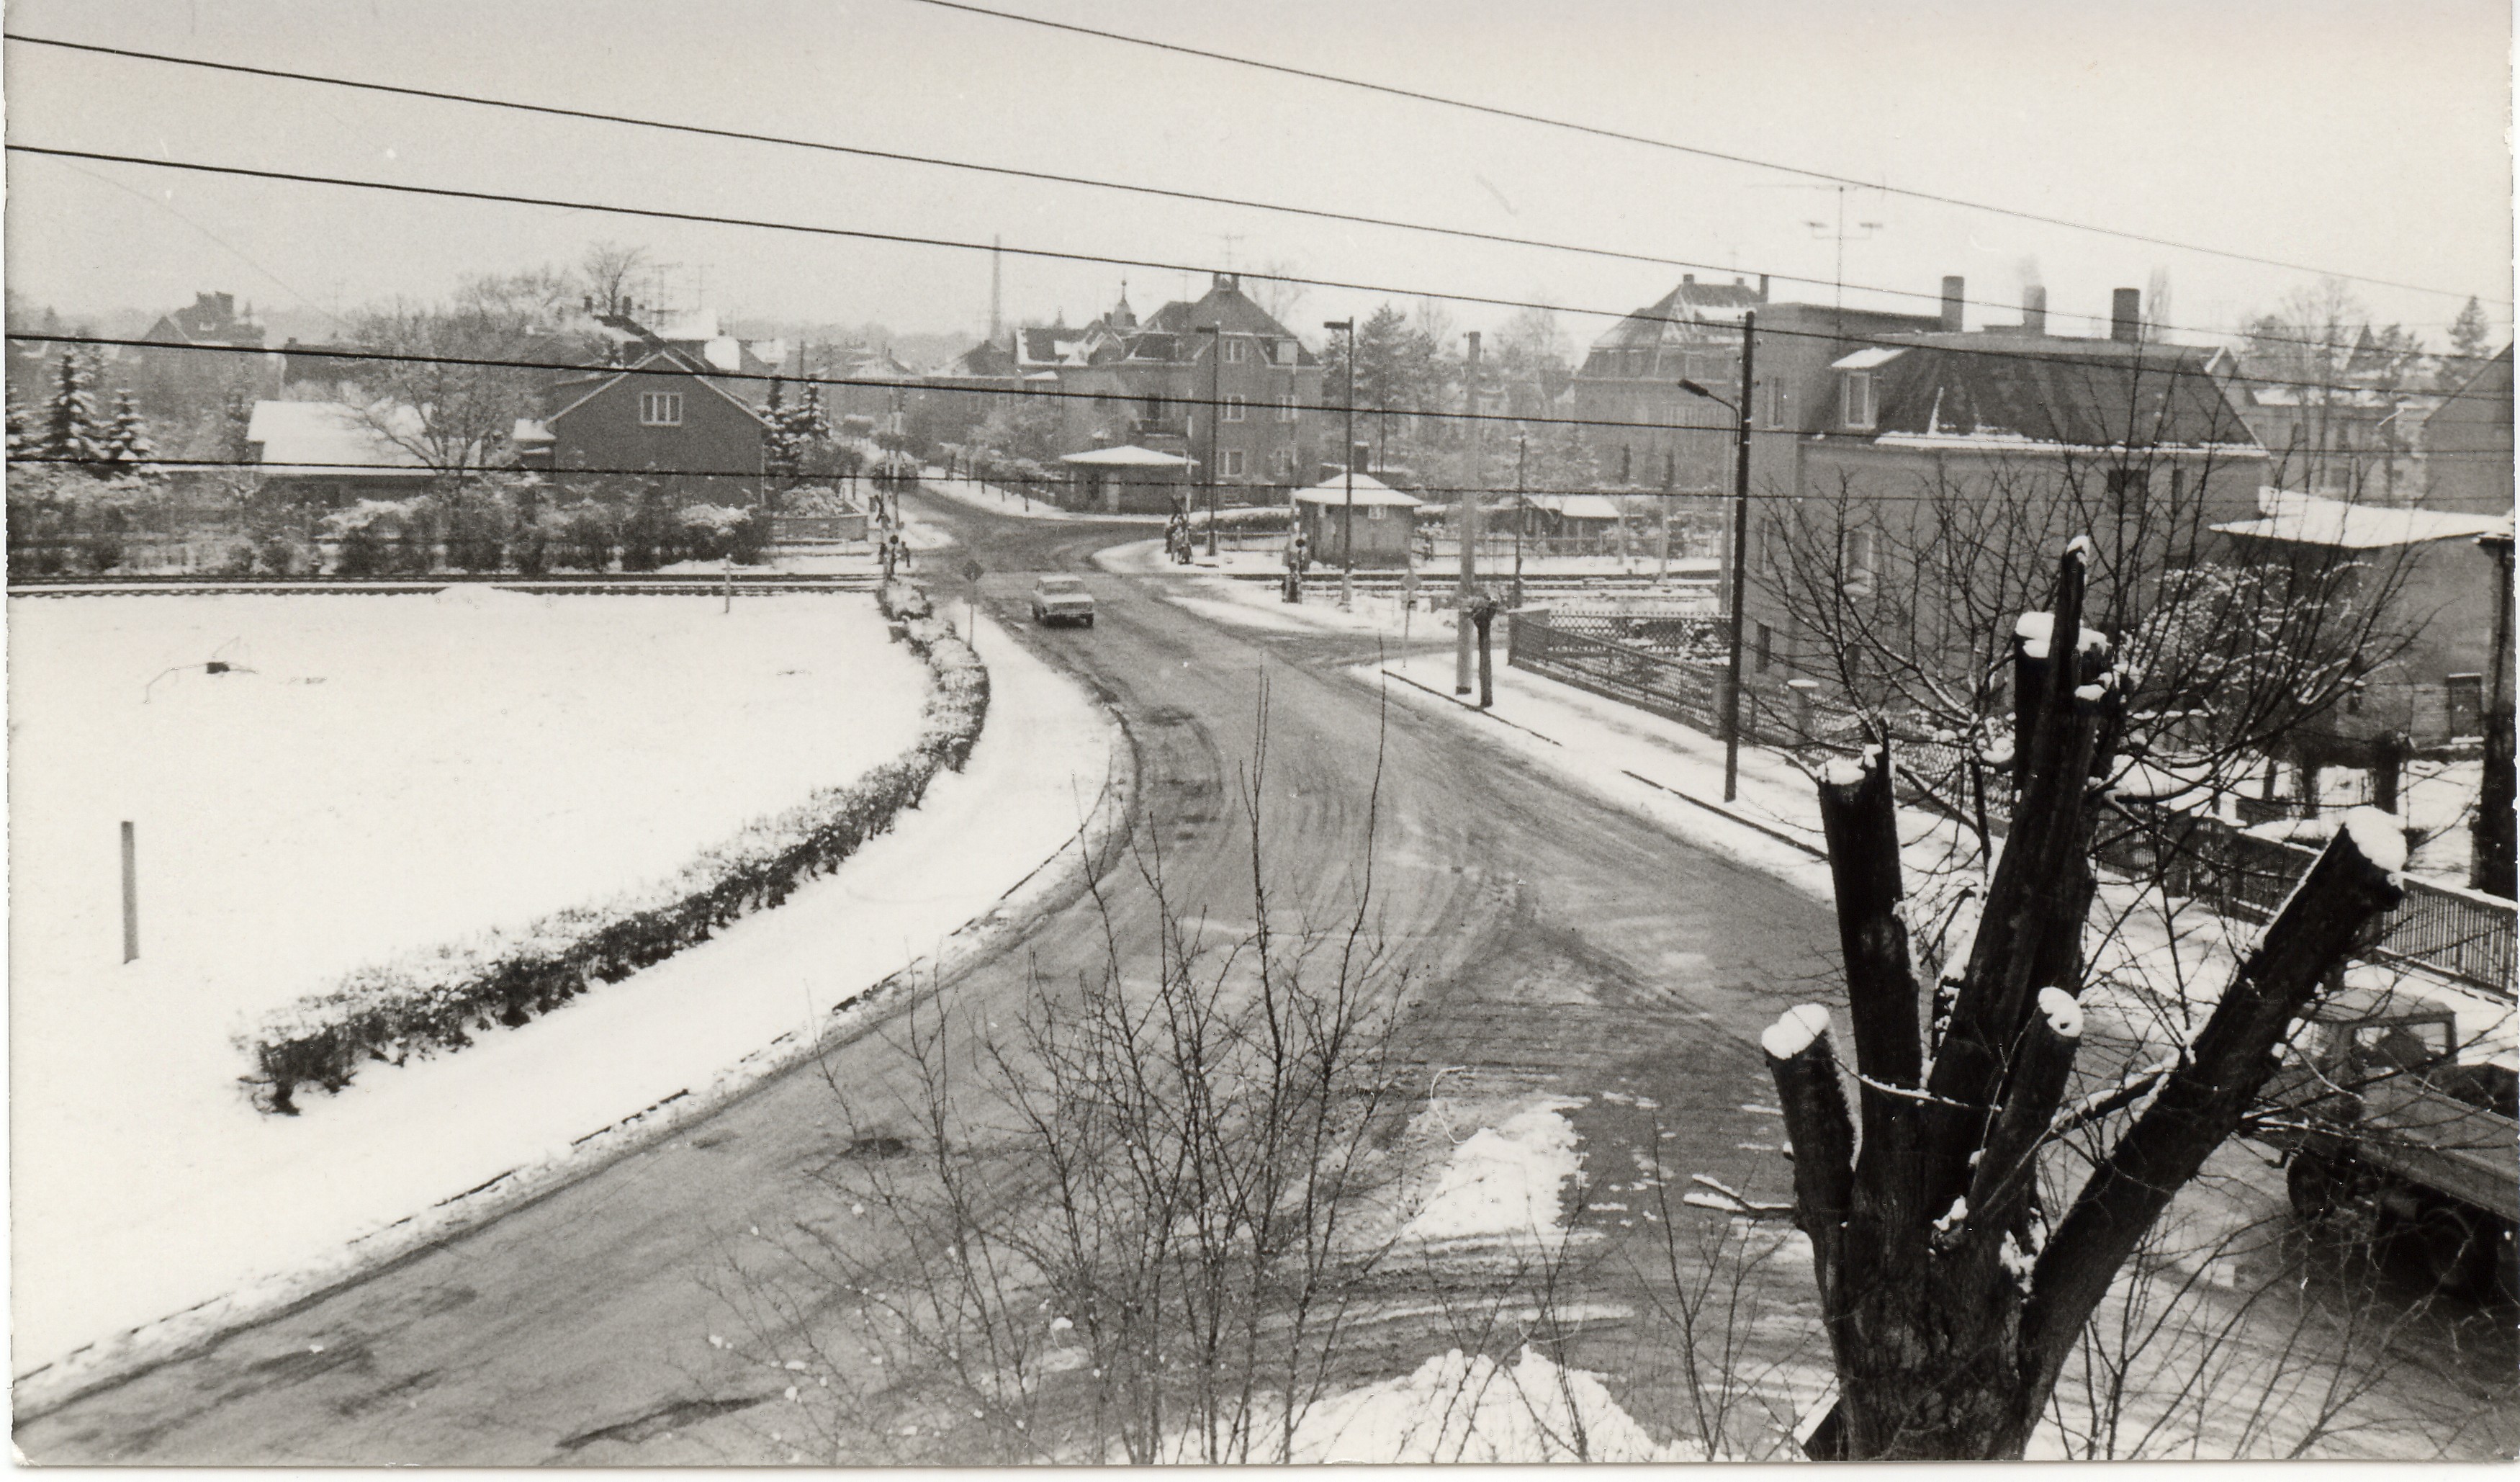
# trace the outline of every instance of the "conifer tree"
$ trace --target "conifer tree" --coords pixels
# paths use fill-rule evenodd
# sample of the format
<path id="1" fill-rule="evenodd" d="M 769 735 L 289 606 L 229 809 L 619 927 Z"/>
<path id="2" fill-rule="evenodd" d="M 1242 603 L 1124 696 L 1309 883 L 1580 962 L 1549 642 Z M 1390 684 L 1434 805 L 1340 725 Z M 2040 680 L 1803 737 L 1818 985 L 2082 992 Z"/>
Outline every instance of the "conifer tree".
<path id="1" fill-rule="evenodd" d="M 47 459 L 95 462 L 103 456 L 103 429 L 91 388 L 95 373 L 74 354 L 66 353 L 60 361 L 53 394 L 47 404 L 38 454 Z"/>
<path id="2" fill-rule="evenodd" d="M 107 468 L 112 473 L 153 478 L 158 474 L 153 461 L 156 450 L 145 422 L 129 390 L 116 392 L 113 411 L 103 437 L 102 457 Z"/>

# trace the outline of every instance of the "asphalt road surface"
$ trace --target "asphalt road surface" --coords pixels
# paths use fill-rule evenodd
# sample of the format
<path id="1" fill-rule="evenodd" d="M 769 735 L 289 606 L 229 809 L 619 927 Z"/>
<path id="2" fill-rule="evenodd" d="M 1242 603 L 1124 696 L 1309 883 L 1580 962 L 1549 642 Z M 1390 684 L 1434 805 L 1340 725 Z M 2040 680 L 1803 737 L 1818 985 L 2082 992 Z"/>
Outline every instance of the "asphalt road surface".
<path id="1" fill-rule="evenodd" d="M 1093 549 L 1155 533 L 1142 526 L 1018 521 L 939 503 L 917 512 L 957 534 L 965 550 L 923 554 L 921 574 L 946 602 L 974 598 L 1012 634 L 1116 704 L 1139 755 L 1139 839 L 1161 842 L 1167 889 L 1188 913 L 1249 921 L 1252 846 L 1237 801 L 1267 726 L 1261 849 L 1279 906 L 1323 916 L 1352 905 L 1369 819 L 1378 929 L 1415 970 L 1427 995 L 1410 1023 L 1413 1051 L 1458 1094 L 1550 1093 L 1585 1101 L 1571 1116 L 1592 1159 L 1616 1161 L 1623 1143 L 1771 1200 L 1788 1188 L 1757 1031 L 1833 976 L 1834 928 L 1820 906 L 1565 786 L 1451 722 L 1385 699 L 1350 666 L 1373 653 L 1373 639 L 1229 630 L 1159 601 L 1150 578 L 1114 577 L 1090 566 Z M 733 1330 L 721 1287 L 730 1253 L 750 1230 L 783 1228 L 817 1199 L 810 1172 L 848 1150 L 825 1074 L 809 1065 L 472 1233 L 427 1248 L 197 1352 L 17 1423 L 25 1457 L 50 1463 L 651 1464 L 786 1460 L 760 1422 L 775 1383 L 710 1337 Z M 1103 897 L 1053 903 L 1009 949 L 937 986 L 959 1006 L 1017 1005 L 1033 968 L 1099 962 L 1107 924 L 1124 951 L 1151 951 L 1158 914 L 1145 886 L 1121 869 Z M 1025 589 L 1039 570 L 1082 571 L 1100 606 L 1097 627 L 1043 632 L 1026 621 Z M 898 1053 L 878 1032 L 831 1047 L 821 1068 L 843 1085 L 877 1086 L 901 1075 Z M 956 575 L 968 556 L 987 569 L 972 591 Z"/>

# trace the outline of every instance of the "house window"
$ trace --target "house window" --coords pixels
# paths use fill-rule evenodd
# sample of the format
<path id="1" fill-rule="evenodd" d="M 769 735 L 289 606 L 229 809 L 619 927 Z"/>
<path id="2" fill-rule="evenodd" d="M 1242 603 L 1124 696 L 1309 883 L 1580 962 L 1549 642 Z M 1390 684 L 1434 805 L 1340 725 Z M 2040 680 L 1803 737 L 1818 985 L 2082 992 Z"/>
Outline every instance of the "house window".
<path id="1" fill-rule="evenodd" d="M 1773 381 L 1765 385 L 1766 406 L 1765 425 L 1771 428 L 1781 428 L 1784 425 L 1784 400 L 1780 382 Z"/>
<path id="2" fill-rule="evenodd" d="M 1239 477 L 1245 473 L 1245 451 L 1238 449 L 1225 449 L 1221 454 L 1223 475 L 1229 477 Z"/>
<path id="3" fill-rule="evenodd" d="M 1755 625 L 1755 673 L 1764 674 L 1770 670 L 1773 649 L 1773 636 L 1771 626 L 1765 623 Z"/>
<path id="4" fill-rule="evenodd" d="M 642 425 L 652 427 L 677 427 L 683 424 L 683 393 L 645 392 L 641 394 L 640 419 Z"/>
<path id="5" fill-rule="evenodd" d="M 1291 339 L 1282 339 L 1275 342 L 1272 347 L 1274 362 L 1282 366 L 1294 366 L 1297 362 L 1297 342 Z"/>
<path id="6" fill-rule="evenodd" d="M 1843 592 L 1850 597 L 1868 597 L 1873 591 L 1876 572 L 1876 548 L 1875 533 L 1867 527 L 1843 531 L 1841 571 Z"/>
<path id="7" fill-rule="evenodd" d="M 1278 420 L 1282 423 L 1291 423 L 1297 420 L 1297 400 L 1294 392 L 1289 391 L 1281 398 L 1278 413 Z"/>
<path id="8" fill-rule="evenodd" d="M 1876 426 L 1875 390 L 1873 377 L 1870 372 L 1853 371 L 1844 374 L 1841 384 L 1841 422 L 1848 429 L 1870 430 Z"/>
<path id="9" fill-rule="evenodd" d="M 1386 507 L 1379 505 L 1372 505 L 1367 507 L 1366 512 L 1369 520 L 1381 520 L 1385 518 L 1388 512 Z"/>
<path id="10" fill-rule="evenodd" d="M 1229 393 L 1224 397 L 1223 421 L 1230 423 L 1239 423 L 1245 420 L 1246 399 L 1241 395 Z"/>
<path id="11" fill-rule="evenodd" d="M 1249 346 L 1245 341 L 1238 339 L 1224 341 L 1223 358 L 1226 363 L 1241 364 L 1248 360 Z"/>

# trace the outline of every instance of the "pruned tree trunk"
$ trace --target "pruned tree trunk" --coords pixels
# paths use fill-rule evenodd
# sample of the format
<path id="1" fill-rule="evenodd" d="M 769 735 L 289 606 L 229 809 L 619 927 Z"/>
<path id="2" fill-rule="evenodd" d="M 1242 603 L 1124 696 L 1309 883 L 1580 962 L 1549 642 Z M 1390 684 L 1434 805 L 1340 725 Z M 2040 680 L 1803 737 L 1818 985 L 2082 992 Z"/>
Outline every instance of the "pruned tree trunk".
<path id="1" fill-rule="evenodd" d="M 1835 890 L 1856 1059 L 1856 1110 L 1850 1114 L 1823 1007 L 1806 1004 L 1781 1017 L 1764 1041 L 1793 1147 L 1797 1222 L 1811 1237 L 1822 1312 L 1838 1373 L 1838 1408 L 1806 1442 L 1816 1459 L 2017 1459 L 2084 1325 L 2139 1238 L 2240 1119 L 2272 1068 L 2275 1045 L 2326 978 L 2400 899 L 2403 839 L 2388 817 L 2363 809 L 2339 832 L 2244 963 L 2200 1033 L 2157 1085 L 2053 1227 L 2037 1196 L 2041 1154 L 2053 1140 L 2082 1031 L 2083 933 L 2095 886 L 2090 856 L 2095 785 L 2115 745 L 2123 711 L 2106 641 L 2081 627 L 2085 558 L 2079 544 L 2062 558 L 2051 612 L 2023 618 L 2015 637 L 2017 804 L 1967 956 L 1934 996 L 1935 1021 L 1923 1026 L 1906 924 L 1892 762 L 1885 741 L 1825 774 L 1819 789 Z"/>

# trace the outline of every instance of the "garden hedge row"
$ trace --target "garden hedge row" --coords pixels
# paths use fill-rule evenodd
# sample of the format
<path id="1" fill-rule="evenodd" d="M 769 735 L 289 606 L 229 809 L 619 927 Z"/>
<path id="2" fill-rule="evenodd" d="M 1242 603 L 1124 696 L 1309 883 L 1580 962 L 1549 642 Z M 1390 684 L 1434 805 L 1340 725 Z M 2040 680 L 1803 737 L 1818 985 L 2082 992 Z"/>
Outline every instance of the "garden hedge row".
<path id="1" fill-rule="evenodd" d="M 893 583 L 878 596 L 892 633 L 928 665 L 936 682 L 913 746 L 845 786 L 823 789 L 792 809 L 754 821 L 670 877 L 601 904 L 563 910 L 523 926 L 353 971 L 324 992 L 301 999 L 237 1037 L 254 1069 L 242 1079 L 260 1109 L 293 1115 L 298 1089 L 310 1085 L 338 1093 L 369 1060 L 392 1063 L 469 1045 L 474 1034 L 522 1024 L 600 983 L 612 982 L 710 938 L 715 931 L 753 912 L 777 906 L 800 883 L 833 870 L 919 801 L 939 770 L 964 768 L 981 730 L 989 699 L 988 674 L 972 651 L 914 586 Z"/>

